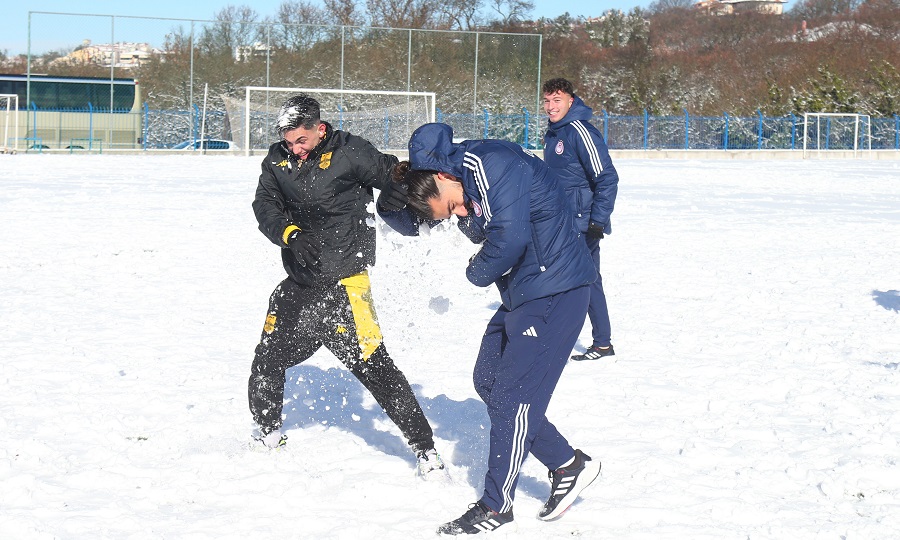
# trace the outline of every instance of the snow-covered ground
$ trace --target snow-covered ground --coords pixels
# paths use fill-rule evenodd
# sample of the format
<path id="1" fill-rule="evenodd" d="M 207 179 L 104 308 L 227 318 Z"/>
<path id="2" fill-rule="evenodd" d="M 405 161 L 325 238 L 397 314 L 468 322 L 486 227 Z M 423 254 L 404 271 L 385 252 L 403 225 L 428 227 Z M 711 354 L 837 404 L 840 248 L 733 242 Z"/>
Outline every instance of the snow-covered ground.
<path id="1" fill-rule="evenodd" d="M 250 205 L 257 182 L 259 158 L 195 156 L 18 156 L 0 156 L 0 537 L 12 539 L 277 538 L 328 539 L 433 538 L 436 525 L 459 516 L 481 493 L 487 450 L 488 417 L 470 382 L 472 366 L 483 328 L 499 301 L 494 289 L 476 289 L 462 275 L 473 246 L 453 228 L 435 230 L 429 237 L 409 240 L 379 226 L 379 262 L 372 271 L 375 297 L 388 349 L 410 380 L 432 424 L 453 479 L 444 485 L 414 478 L 414 457 L 368 393 L 324 350 L 289 372 L 286 412 L 287 448 L 269 453 L 248 445 L 253 424 L 246 404 L 246 381 L 271 290 L 284 277 L 276 248 L 257 231 Z M 516 499 L 517 538 L 658 539 L 887 539 L 900 537 L 900 162 L 836 161 L 618 161 L 621 182 L 612 235 L 602 241 L 602 265 L 618 356 L 610 360 L 569 364 L 547 414 L 573 443 L 603 462 L 603 475 L 559 522 L 543 523 L 534 517 L 548 493 L 547 473 L 535 459 L 526 460 Z M 590 344 L 585 327 L 578 349 Z"/>

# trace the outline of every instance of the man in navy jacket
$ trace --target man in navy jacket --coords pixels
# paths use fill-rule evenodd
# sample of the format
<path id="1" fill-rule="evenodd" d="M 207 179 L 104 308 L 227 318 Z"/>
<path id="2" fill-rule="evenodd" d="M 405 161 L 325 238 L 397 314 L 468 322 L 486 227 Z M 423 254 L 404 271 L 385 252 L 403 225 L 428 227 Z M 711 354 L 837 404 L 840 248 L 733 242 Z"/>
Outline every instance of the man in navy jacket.
<path id="1" fill-rule="evenodd" d="M 394 184 L 385 187 L 378 199 L 378 211 L 387 224 L 406 235 L 418 235 L 420 224 L 457 216 L 463 233 L 482 246 L 467 265 L 466 276 L 476 286 L 497 285 L 503 304 L 489 321 L 472 375 L 477 393 L 485 402 L 491 422 L 490 449 L 483 496 L 459 518 L 439 526 L 438 533 L 454 535 L 490 531 L 513 521 L 513 499 L 521 465 L 529 452 L 549 468 L 551 495 L 537 517 L 547 521 L 558 518 L 600 473 L 600 463 L 572 447 L 545 416 L 549 401 L 583 324 L 589 299 L 589 287 L 597 274 L 557 179 L 542 160 L 513 143 L 495 140 L 452 142 L 452 129 L 446 124 L 426 124 L 415 131 L 409 143 L 410 162 L 401 162 L 394 171 Z"/>
<path id="2" fill-rule="evenodd" d="M 588 316 L 592 325 L 592 344 L 583 354 L 571 356 L 575 360 L 592 360 L 615 354 L 611 342 L 611 328 L 606 299 L 599 270 L 600 256 L 599 242 L 607 234 L 612 233 L 610 216 L 613 211 L 617 194 L 618 176 L 601 133 L 589 122 L 593 112 L 574 92 L 572 84 L 566 79 L 558 78 L 547 81 L 542 87 L 544 110 L 549 115 L 548 128 L 545 134 L 544 160 L 556 173 L 574 209 L 579 230 L 584 233 L 597 273 L 597 279 L 592 286 Z"/>

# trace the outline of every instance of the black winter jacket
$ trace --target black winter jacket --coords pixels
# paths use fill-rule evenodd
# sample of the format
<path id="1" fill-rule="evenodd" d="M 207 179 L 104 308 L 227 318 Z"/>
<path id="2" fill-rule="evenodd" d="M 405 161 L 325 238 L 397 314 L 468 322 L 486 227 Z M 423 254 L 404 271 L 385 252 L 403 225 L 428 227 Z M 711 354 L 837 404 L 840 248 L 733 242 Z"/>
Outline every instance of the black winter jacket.
<path id="1" fill-rule="evenodd" d="M 288 151 L 282 140 L 273 144 L 261 165 L 262 170 L 252 206 L 261 231 L 271 241 L 282 248 L 283 265 L 290 278 L 304 286 L 326 285 L 365 270 L 375 263 L 376 232 L 372 224 L 375 218 L 367 206 L 373 201 L 373 188 L 381 189 L 390 179 L 391 168 L 398 162 L 396 156 L 380 153 L 368 140 L 334 128 L 326 123 L 326 136 L 303 162 Z M 322 247 L 319 264 L 312 267 L 301 267 L 292 251 L 286 247 L 284 233 L 289 225 L 295 225 L 305 233 L 314 234 Z"/>

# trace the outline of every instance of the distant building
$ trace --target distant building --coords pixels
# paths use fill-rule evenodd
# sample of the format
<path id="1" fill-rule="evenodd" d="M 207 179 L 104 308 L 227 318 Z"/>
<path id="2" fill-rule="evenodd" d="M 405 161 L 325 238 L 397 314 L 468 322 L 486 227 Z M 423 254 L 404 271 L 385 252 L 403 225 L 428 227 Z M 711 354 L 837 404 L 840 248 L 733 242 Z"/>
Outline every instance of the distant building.
<path id="1" fill-rule="evenodd" d="M 708 15 L 727 15 L 753 12 L 757 13 L 777 15 L 782 15 L 787 0 L 701 0 L 694 4 L 695 8 L 703 11 Z"/>
<path id="2" fill-rule="evenodd" d="M 257 42 L 246 46 L 237 46 L 234 52 L 234 57 L 237 62 L 246 62 L 253 58 L 264 58 L 272 52 L 272 48 L 261 42 Z"/>
<path id="3" fill-rule="evenodd" d="M 112 67 L 125 69 L 139 66 L 154 55 L 161 55 L 162 51 L 156 49 L 145 43 L 137 43 L 123 42 L 111 44 L 92 44 L 90 40 L 84 40 L 81 46 L 65 56 L 53 60 L 49 65 L 74 65 L 93 64 L 105 67 Z"/>

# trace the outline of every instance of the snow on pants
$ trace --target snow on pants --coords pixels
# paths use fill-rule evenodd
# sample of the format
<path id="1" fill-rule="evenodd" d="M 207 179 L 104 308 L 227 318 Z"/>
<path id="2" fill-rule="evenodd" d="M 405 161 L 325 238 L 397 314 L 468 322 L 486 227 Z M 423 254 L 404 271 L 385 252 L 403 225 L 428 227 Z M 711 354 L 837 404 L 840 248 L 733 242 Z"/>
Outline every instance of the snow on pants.
<path id="1" fill-rule="evenodd" d="M 599 247 L 600 239 L 592 239 L 586 237 L 588 246 L 594 265 L 598 270 L 598 278 L 591 286 L 590 301 L 588 311 L 588 317 L 592 326 L 592 345 L 606 347 L 611 344 L 611 326 L 608 311 L 607 303 L 602 282 L 602 276 L 599 272 L 600 262 L 600 251 Z"/>
<path id="2" fill-rule="evenodd" d="M 323 345 L 369 390 L 391 420 L 397 425 L 414 451 L 433 448 L 433 432 L 405 376 L 394 364 L 385 348 L 372 301 L 368 274 L 363 272 L 330 285 L 319 287 L 303 287 L 288 278 L 281 282 L 270 296 L 268 312 L 260 341 L 256 348 L 248 386 L 249 405 L 255 421 L 263 429 L 273 430 L 281 427 L 286 370 L 308 359 Z"/>
<path id="3" fill-rule="evenodd" d="M 587 285 L 566 292 L 528 302 L 512 310 L 501 307 L 490 320 L 482 341 L 473 376 L 476 390 L 487 406 L 491 423 L 488 465 L 482 501 L 494 511 L 505 512 L 511 510 L 521 465 L 529 452 L 550 469 L 556 469 L 574 456 L 574 449 L 545 416 L 548 404 L 584 322 L 589 302 L 590 289 Z"/>

